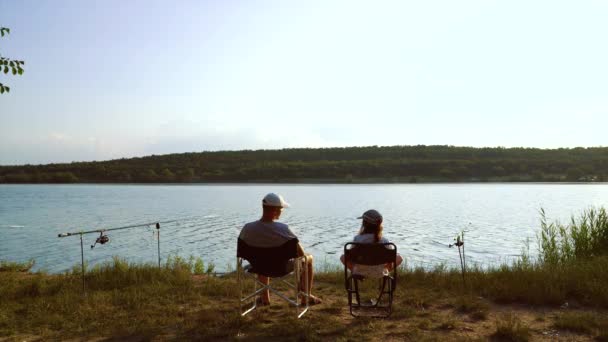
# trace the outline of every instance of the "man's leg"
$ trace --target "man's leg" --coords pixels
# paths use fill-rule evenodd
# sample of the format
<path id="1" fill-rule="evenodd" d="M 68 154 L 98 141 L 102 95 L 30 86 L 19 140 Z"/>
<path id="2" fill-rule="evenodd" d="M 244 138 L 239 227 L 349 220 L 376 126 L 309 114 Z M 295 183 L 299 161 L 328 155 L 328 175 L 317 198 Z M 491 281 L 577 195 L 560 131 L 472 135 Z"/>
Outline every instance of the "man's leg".
<path id="1" fill-rule="evenodd" d="M 265 289 L 261 294 L 260 299 L 261 297 L 262 304 L 269 304 L 270 302 L 270 294 L 268 289 Z M 266 285 L 268 285 L 270 281 L 270 278 L 260 275 L 258 275 L 258 277 L 259 281 Z"/>
<path id="2" fill-rule="evenodd" d="M 310 304 L 317 304 L 322 302 L 318 297 L 312 295 L 312 291 L 314 275 L 313 264 L 313 256 L 307 253 L 304 267 L 308 268 L 307 269 L 307 278 L 309 287 L 308 288 L 304 278 L 302 274 L 301 281 L 301 287 L 309 294 L 310 298 L 309 300 Z M 305 302 L 305 298 L 302 301 L 303 305 Z"/>

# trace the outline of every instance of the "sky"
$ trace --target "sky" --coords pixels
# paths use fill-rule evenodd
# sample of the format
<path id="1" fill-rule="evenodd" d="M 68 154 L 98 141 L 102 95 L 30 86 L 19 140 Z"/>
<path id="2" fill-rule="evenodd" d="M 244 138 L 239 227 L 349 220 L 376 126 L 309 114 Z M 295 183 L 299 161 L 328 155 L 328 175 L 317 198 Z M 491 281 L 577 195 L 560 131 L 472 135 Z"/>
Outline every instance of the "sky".
<path id="1" fill-rule="evenodd" d="M 0 74 L 0 82 L 11 87 L 11 93 L 0 95 L 0 165 L 103 160 L 143 155 L 223 150 L 382 145 L 435 145 L 527 147 L 542 148 L 608 146 L 608 19 L 608 1 L 493 1 L 489 0 L 471 1 L 252 1 L 66 1 L 0 0 L 0 26 L 11 28 L 11 35 L 0 40 L 0 55 L 27 61 L 22 77 Z"/>

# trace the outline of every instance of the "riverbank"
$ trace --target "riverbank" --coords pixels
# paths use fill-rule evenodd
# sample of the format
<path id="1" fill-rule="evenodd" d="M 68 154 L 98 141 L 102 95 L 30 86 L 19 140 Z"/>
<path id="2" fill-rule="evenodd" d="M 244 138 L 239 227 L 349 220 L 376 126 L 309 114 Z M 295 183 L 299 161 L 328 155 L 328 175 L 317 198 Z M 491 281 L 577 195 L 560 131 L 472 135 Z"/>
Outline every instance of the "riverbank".
<path id="1" fill-rule="evenodd" d="M 430 271 L 419 269 L 401 269 L 392 316 L 387 319 L 352 318 L 348 312 L 347 299 L 343 284 L 343 273 L 338 270 L 325 270 L 316 276 L 315 293 L 325 301 L 314 307 L 299 321 L 293 317 L 294 310 L 275 297 L 273 304 L 243 318 L 238 315 L 236 278 L 232 275 L 221 277 L 194 274 L 191 265 L 181 259 L 159 268 L 151 265 L 129 264 L 118 259 L 86 273 L 87 294 L 83 296 L 81 279 L 76 270 L 60 275 L 21 272 L 7 268 L 0 275 L 0 337 L 7 340 L 261 340 L 267 339 L 316 341 L 337 340 L 485 340 L 490 339 L 522 341 L 531 340 L 608 340 L 608 276 L 605 271 L 608 266 L 608 258 L 595 258 L 590 261 L 556 269 L 519 263 L 490 270 L 472 270 L 467 272 L 464 286 L 460 272 L 439 267 Z"/>
<path id="2" fill-rule="evenodd" d="M 0 184 L 7 185 L 44 185 L 67 184 L 98 185 L 258 185 L 262 184 L 307 185 L 314 185 L 318 184 L 329 185 L 342 185 L 389 184 L 484 184 L 501 183 L 512 184 L 516 183 L 529 184 L 608 184 L 607 180 L 588 179 L 584 178 L 580 180 L 567 180 L 561 177 L 538 179 L 530 177 L 525 176 L 458 179 L 439 178 L 429 177 L 410 177 L 368 178 L 345 179 L 343 178 L 326 178 L 322 179 L 314 178 L 286 178 L 270 180 L 266 179 L 236 180 L 202 181 L 185 181 L 181 182 L 161 181 L 142 182 L 124 181 L 86 181 L 64 182 L 14 182 L 0 181 Z"/>

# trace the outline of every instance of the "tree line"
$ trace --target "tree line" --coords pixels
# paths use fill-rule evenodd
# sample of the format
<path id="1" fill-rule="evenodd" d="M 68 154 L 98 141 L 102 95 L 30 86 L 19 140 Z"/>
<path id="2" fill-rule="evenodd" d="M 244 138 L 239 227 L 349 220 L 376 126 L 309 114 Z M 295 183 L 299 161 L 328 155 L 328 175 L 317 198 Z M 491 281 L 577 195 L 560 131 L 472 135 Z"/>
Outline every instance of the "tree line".
<path id="1" fill-rule="evenodd" d="M 529 148 L 485 148 L 417 145 L 413 146 L 380 146 L 333 148 L 295 148 L 275 150 L 250 150 L 205 152 L 159 155 L 117 160 L 37 165 L 0 166 L 0 183 L 175 183 L 211 182 L 422 182 L 545 181 L 608 181 L 608 147 L 547 149 Z"/>

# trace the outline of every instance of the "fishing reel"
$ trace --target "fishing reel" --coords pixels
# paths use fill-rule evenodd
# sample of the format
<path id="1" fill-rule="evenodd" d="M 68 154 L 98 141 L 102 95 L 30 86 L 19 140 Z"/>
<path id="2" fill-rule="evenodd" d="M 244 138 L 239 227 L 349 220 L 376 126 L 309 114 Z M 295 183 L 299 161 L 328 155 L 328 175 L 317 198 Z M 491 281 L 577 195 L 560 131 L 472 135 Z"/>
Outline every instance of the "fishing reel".
<path id="1" fill-rule="evenodd" d="M 461 240 L 461 236 L 460 234 L 454 239 L 455 243 L 453 244 L 449 244 L 448 247 L 450 248 L 454 246 L 458 247 L 460 250 L 460 247 L 464 246 L 464 234 Z"/>
<path id="2" fill-rule="evenodd" d="M 108 236 L 103 233 L 104 232 L 100 232 L 100 236 L 96 239 L 94 244 L 90 246 L 92 250 L 94 248 L 97 243 L 98 245 L 98 243 L 102 245 L 107 243 L 110 241 Z"/>
<path id="3" fill-rule="evenodd" d="M 454 246 L 459 247 L 463 246 L 464 244 L 464 242 L 460 241 L 458 241 L 453 244 L 449 244 L 448 247 L 450 248 Z"/>

